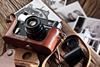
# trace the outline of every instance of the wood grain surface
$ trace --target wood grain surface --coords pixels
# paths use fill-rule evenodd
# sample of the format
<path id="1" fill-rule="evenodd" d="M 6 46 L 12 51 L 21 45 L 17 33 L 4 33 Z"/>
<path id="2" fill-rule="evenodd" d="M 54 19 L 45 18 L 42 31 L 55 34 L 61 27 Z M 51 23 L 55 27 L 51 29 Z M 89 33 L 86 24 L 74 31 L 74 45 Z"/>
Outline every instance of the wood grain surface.
<path id="1" fill-rule="evenodd" d="M 4 45 L 4 40 L 3 42 L 2 36 L 4 35 L 4 31 L 8 28 L 8 26 L 6 22 L 6 17 L 10 15 L 10 14 L 15 12 L 22 7 L 28 3 L 32 1 L 33 0 L 0 0 L 0 56 L 2 53 Z"/>
<path id="2" fill-rule="evenodd" d="M 2 29 L 6 29 L 7 27 L 5 18 L 12 13 L 16 12 L 16 11 L 31 1 L 32 0 L 0 0 L 0 28 L 1 26 L 0 30 Z M 2 31 L 0 31 L 1 35 L 2 35 Z"/>

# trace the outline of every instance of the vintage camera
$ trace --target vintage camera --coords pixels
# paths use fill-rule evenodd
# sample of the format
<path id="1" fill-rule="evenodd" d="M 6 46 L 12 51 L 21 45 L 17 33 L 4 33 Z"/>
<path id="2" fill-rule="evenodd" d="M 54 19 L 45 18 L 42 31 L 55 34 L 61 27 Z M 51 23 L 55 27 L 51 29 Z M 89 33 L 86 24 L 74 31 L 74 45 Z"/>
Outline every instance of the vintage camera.
<path id="1" fill-rule="evenodd" d="M 24 11 L 22 12 L 24 13 L 20 12 L 19 11 L 19 15 L 17 14 L 15 15 L 16 17 L 14 21 L 13 20 L 12 24 L 9 29 L 6 33 L 3 38 L 4 39 L 6 43 L 17 46 L 18 47 L 27 48 L 31 48 L 37 51 L 38 52 L 44 53 L 47 54 L 51 53 L 60 41 L 60 37 L 59 39 L 60 30 L 59 27 L 61 27 L 61 23 L 56 21 L 50 20 L 36 16 L 37 15 L 30 14 Z"/>

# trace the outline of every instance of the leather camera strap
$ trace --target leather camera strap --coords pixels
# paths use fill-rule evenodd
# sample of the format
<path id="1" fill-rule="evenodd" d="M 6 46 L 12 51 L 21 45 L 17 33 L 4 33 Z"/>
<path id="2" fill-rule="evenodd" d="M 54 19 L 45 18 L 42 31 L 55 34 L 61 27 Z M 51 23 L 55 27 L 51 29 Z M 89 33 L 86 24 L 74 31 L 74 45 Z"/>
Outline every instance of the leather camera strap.
<path id="1" fill-rule="evenodd" d="M 82 43 L 82 46 L 84 46 L 87 52 L 86 54 L 88 54 L 87 58 L 87 62 L 85 66 L 85 67 L 89 67 L 89 66 L 91 62 L 91 52 L 88 45 L 86 45 L 86 43 L 82 40 L 83 39 L 78 36 L 78 35 L 74 35 L 79 38 Z M 65 39 L 62 39 L 58 46 L 56 48 L 44 61 L 42 65 L 42 67 L 46 67 L 46 64 L 50 58 L 56 51 L 59 46 L 63 43 Z"/>

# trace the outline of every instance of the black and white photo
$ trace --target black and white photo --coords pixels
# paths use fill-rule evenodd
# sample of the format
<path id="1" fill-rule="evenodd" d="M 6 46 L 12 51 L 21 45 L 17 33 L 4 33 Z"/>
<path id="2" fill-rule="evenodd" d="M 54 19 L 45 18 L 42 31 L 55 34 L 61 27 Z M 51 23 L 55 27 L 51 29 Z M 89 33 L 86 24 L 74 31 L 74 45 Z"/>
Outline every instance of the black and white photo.
<path id="1" fill-rule="evenodd" d="M 89 18 L 82 17 L 78 17 L 78 18 L 74 27 L 74 29 L 85 41 L 87 43 L 91 46 L 92 46 L 92 47 L 99 55 L 100 49 L 100 19 L 91 18 L 87 17 Z"/>

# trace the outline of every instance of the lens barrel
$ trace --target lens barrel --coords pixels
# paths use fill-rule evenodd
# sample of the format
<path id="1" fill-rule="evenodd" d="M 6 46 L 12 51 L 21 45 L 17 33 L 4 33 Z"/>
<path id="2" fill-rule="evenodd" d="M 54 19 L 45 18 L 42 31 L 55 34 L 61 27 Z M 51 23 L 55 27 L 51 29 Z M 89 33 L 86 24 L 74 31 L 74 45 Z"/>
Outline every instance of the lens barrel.
<path id="1" fill-rule="evenodd" d="M 36 40 L 43 40 L 44 39 L 46 35 L 46 31 L 42 23 L 41 22 L 40 18 L 39 18 L 35 16 L 32 16 L 28 17 L 25 21 L 25 25 L 26 33 L 28 37 Z"/>

